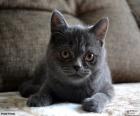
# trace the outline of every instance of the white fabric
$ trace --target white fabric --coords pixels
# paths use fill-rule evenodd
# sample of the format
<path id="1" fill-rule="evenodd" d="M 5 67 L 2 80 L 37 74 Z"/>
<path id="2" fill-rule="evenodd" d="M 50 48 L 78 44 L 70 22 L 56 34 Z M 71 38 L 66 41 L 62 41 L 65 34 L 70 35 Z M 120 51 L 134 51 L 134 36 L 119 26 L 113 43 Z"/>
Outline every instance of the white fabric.
<path id="1" fill-rule="evenodd" d="M 33 107 L 31 108 L 26 106 L 26 101 L 27 99 L 21 97 L 18 92 L 14 92 L 0 93 L 0 115 L 5 115 L 24 116 L 94 116 L 129 116 L 140 116 L 140 83 L 136 83 L 134 84 L 122 84 L 114 85 L 116 94 L 114 98 L 110 104 L 108 104 L 103 113 L 91 113 L 83 111 L 80 104 L 67 103 L 55 104 L 50 106 L 42 107 Z"/>

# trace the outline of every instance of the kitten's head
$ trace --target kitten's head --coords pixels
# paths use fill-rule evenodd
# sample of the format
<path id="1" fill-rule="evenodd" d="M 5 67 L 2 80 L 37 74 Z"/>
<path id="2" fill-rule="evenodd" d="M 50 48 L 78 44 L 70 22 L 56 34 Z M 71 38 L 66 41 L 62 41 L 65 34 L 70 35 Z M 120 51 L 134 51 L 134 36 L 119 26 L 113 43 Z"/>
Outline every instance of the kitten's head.
<path id="1" fill-rule="evenodd" d="M 88 27 L 76 26 L 69 26 L 60 12 L 55 10 L 52 15 L 51 20 L 51 38 L 48 50 L 48 59 L 51 69 L 55 72 L 53 73 L 58 75 L 57 78 L 60 79 L 73 82 L 79 82 L 87 78 L 92 74 L 96 73 L 100 68 L 105 58 L 104 40 L 108 27 L 109 23 L 108 18 L 104 18 L 102 19 L 93 26 Z"/>

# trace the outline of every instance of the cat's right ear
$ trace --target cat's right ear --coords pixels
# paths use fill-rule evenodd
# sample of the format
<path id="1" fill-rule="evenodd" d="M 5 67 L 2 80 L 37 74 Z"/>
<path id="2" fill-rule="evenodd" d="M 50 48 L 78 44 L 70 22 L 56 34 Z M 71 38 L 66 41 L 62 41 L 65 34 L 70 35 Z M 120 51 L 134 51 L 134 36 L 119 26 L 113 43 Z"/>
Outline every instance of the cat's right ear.
<path id="1" fill-rule="evenodd" d="M 53 32 L 59 30 L 59 28 L 63 28 L 63 29 L 67 28 L 67 22 L 66 22 L 64 17 L 58 10 L 54 10 L 52 14 L 51 21 L 51 32 Z"/>

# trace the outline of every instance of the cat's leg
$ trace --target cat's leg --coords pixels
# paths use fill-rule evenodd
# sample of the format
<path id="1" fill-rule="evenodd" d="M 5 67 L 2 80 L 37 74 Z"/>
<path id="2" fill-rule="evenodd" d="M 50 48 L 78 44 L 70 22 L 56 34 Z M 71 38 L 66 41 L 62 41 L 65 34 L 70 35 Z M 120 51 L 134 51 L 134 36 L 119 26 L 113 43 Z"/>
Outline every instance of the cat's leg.
<path id="1" fill-rule="evenodd" d="M 43 59 L 42 61 L 38 66 L 33 74 L 32 76 L 31 74 L 31 80 L 29 80 L 25 82 L 19 87 L 19 91 L 21 95 L 21 96 L 26 97 L 28 97 L 33 94 L 39 91 L 40 88 L 43 83 L 46 79 L 47 78 L 46 73 L 46 67 L 45 69 L 46 63 L 44 63 Z"/>
<path id="2" fill-rule="evenodd" d="M 52 96 L 51 95 L 46 85 L 42 85 L 44 86 L 40 88 L 42 89 L 38 90 L 40 91 L 30 96 L 27 101 L 27 106 L 34 107 L 46 106 L 52 104 L 53 102 Z"/>
<path id="3" fill-rule="evenodd" d="M 29 97 L 31 95 L 35 93 L 39 90 L 40 86 L 41 85 L 34 84 L 33 85 L 32 80 L 25 82 L 20 86 L 19 91 L 21 95 L 21 96 L 25 97 Z"/>
<path id="4" fill-rule="evenodd" d="M 106 92 L 108 93 L 104 92 L 105 93 L 101 92 L 97 93 L 88 98 L 85 99 L 82 104 L 82 108 L 86 111 L 93 112 L 98 112 L 98 113 L 102 112 L 107 103 L 111 101 L 112 97 L 114 96 L 114 92 L 113 87 L 111 89 Z"/>

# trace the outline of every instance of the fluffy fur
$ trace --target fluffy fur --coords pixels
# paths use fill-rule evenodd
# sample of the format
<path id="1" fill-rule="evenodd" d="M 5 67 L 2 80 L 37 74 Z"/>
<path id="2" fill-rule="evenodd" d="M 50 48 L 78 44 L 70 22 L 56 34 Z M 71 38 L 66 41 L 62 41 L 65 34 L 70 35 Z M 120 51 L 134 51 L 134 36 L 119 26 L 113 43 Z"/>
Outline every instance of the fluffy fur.
<path id="1" fill-rule="evenodd" d="M 39 67 L 36 71 L 34 79 L 29 81 L 25 83 L 21 86 L 20 91 L 21 95 L 26 97 L 30 96 L 27 102 L 27 106 L 44 106 L 52 104 L 56 102 L 65 102 L 63 101 L 81 103 L 84 110 L 92 112 L 102 112 L 107 103 L 112 99 L 114 91 L 112 84 L 110 71 L 107 62 L 106 57 L 105 42 L 105 38 L 108 28 L 109 23 L 108 18 L 103 18 L 93 26 L 89 27 L 76 26 L 72 26 L 68 25 L 63 16 L 60 12 L 55 10 L 52 15 L 51 20 L 51 37 L 49 45 L 47 51 L 46 56 L 43 60 Z"/>

